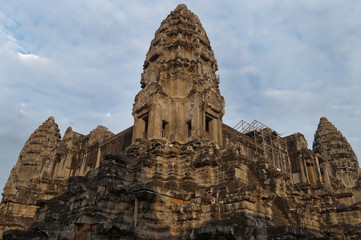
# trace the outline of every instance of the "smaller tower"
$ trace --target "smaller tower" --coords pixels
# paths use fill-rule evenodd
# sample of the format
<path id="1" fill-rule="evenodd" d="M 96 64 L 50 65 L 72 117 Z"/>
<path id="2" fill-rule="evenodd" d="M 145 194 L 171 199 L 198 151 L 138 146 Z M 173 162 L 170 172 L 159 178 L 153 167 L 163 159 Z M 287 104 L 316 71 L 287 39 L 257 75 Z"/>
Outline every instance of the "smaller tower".
<path id="1" fill-rule="evenodd" d="M 194 139 L 205 140 L 211 140 L 222 145 L 222 118 L 224 114 L 224 99 L 221 95 L 218 87 L 219 83 L 219 78 L 215 73 L 218 67 L 208 38 L 197 16 L 187 9 L 186 5 L 181 4 L 163 21 L 160 27 L 155 33 L 155 37 L 152 41 L 144 63 L 144 70 L 141 77 L 141 84 L 142 90 L 137 94 L 133 108 L 134 124 L 132 143 L 137 139 L 161 139 L 172 142 L 186 143 Z"/>
<path id="2" fill-rule="evenodd" d="M 51 179 L 52 171 L 52 165 L 57 159 L 61 137 L 59 129 L 55 121 L 54 117 L 49 117 L 46 121 L 39 126 L 29 137 L 19 155 L 17 163 L 12 170 L 2 193 L 3 197 L 0 207 L 0 240 L 4 231 L 14 229 L 25 229 L 30 226 L 34 219 L 37 207 L 35 202 L 40 199 L 48 199 L 54 197 L 59 193 L 65 191 L 66 184 L 62 182 L 56 182 Z"/>
<path id="3" fill-rule="evenodd" d="M 319 154 L 326 162 L 329 169 L 330 176 L 339 180 L 347 187 L 355 187 L 359 178 L 360 174 L 360 170 L 357 158 L 351 146 L 347 140 L 337 128 L 325 117 L 321 117 L 318 127 L 316 131 L 313 144 L 313 148 L 314 152 Z"/>

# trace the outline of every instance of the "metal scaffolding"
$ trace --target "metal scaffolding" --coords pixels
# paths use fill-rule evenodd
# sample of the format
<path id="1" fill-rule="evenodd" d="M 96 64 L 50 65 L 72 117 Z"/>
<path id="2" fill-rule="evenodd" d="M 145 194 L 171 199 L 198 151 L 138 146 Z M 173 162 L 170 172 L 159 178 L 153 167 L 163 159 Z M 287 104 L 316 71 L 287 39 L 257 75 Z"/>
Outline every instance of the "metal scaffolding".
<path id="1" fill-rule="evenodd" d="M 257 153 L 263 155 L 268 162 L 275 170 L 280 171 L 286 173 L 290 173 L 290 166 L 288 153 L 286 141 L 275 131 L 264 124 L 254 119 L 250 124 L 242 120 L 233 128 L 238 131 L 253 138 L 254 139 L 255 147 Z"/>

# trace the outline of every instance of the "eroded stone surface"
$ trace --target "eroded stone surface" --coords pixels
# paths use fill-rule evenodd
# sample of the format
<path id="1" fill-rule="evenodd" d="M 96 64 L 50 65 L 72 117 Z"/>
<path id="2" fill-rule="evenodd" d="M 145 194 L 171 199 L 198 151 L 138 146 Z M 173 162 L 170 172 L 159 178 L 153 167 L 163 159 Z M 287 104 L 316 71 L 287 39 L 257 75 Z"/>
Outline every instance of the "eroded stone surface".
<path id="1" fill-rule="evenodd" d="M 36 202 L 41 199 L 45 200 L 50 199 L 65 192 L 67 184 L 67 179 L 72 176 L 83 176 L 91 170 L 96 169 L 99 165 L 101 158 L 101 153 L 117 147 L 118 151 L 113 152 L 118 153 L 130 144 L 131 136 L 131 129 L 126 130 L 116 136 L 103 126 L 99 126 L 86 136 L 80 134 L 75 132 L 69 127 L 61 140 L 61 138 L 58 127 L 53 117 L 49 117 L 29 138 L 24 146 L 4 188 L 2 201 L 0 207 L 0 236 L 3 231 L 11 229 L 26 229 L 34 220 L 35 213 L 37 208 Z"/>
<path id="2" fill-rule="evenodd" d="M 219 91 L 219 78 L 216 74 L 218 67 L 208 37 L 197 16 L 184 5 L 179 5 L 162 23 L 157 31 L 147 54 L 141 79 L 142 90 L 137 94 L 133 108 L 134 123 L 133 142 L 137 139 L 163 139 L 170 142 L 174 141 L 185 143 L 196 139 L 211 140 L 219 144 L 223 144 L 222 135 L 222 118 L 224 114 L 224 100 Z"/>
<path id="3" fill-rule="evenodd" d="M 29 139 L 24 148 L 4 190 L 4 197 L 0 210 L 0 225 L 2 230 L 23 229 L 32 224 L 26 231 L 12 230 L 5 232 L 4 239 L 340 239 L 358 239 L 361 234 L 361 204 L 360 171 L 356 156 L 342 134 L 325 118 L 321 118 L 315 137 L 313 150 L 308 149 L 306 140 L 300 132 L 282 139 L 274 130 L 267 127 L 241 132 L 221 123 L 224 112 L 224 101 L 218 89 L 219 79 L 216 75 L 217 64 L 207 36 L 197 16 L 181 4 L 163 21 L 155 36 L 145 60 L 141 83 L 142 89 L 136 97 L 133 109 L 134 126 L 116 135 L 101 126 L 84 136 L 68 128 L 62 140 L 53 118 L 49 118 Z M 19 176 L 19 171 L 23 171 L 25 175 Z"/>
<path id="4" fill-rule="evenodd" d="M 62 195 L 51 200 L 38 202 L 40 208 L 37 214 L 37 220 L 27 232 L 6 232 L 5 239 L 15 237 L 20 239 L 28 235 L 46 239 L 55 239 L 67 237 L 71 239 L 163 239 L 218 239 L 222 237 L 229 239 L 250 239 L 254 238 L 263 239 L 328 239 L 335 238 L 350 239 L 359 236 L 360 214 L 359 201 L 354 198 L 352 191 L 341 186 L 337 187 L 320 182 L 305 182 L 293 185 L 288 173 L 282 172 L 269 165 L 265 157 L 251 158 L 255 146 L 251 141 L 244 145 L 250 138 L 235 131 L 231 132 L 225 125 L 224 130 L 227 143 L 222 147 L 211 141 L 194 141 L 186 144 L 172 143 L 160 140 L 138 140 L 120 155 L 106 154 L 98 169 L 90 172 L 84 177 L 74 177 L 69 180 L 68 190 Z M 299 143 L 291 143 L 305 148 L 303 136 L 297 136 L 288 141 L 299 141 Z M 306 162 L 309 158 L 310 151 L 306 157 L 297 160 Z M 241 137 L 245 142 L 237 147 Z"/>
<path id="5" fill-rule="evenodd" d="M 49 199 L 56 196 L 59 192 L 63 192 L 66 186 L 65 182 L 47 181 L 52 170 L 51 168 L 52 164 L 56 158 L 59 150 L 60 136 L 58 127 L 53 117 L 49 117 L 29 138 L 25 144 L 20 154 L 17 162 L 15 166 L 12 170 L 3 191 L 2 203 L 0 206 L 0 234 L 3 230 L 12 229 L 21 229 L 30 225 L 35 214 L 36 208 L 35 204 L 38 199 Z"/>
<path id="6" fill-rule="evenodd" d="M 322 117 L 319 124 L 315 135 L 315 139 L 313 144 L 313 148 L 314 152 L 320 154 L 326 163 L 327 161 L 330 176 L 337 179 L 343 183 L 346 187 L 352 187 L 359 186 L 361 182 L 358 182 L 360 171 L 357 158 L 352 148 L 346 139 L 342 134 L 332 123 L 328 121 L 327 117 Z"/>

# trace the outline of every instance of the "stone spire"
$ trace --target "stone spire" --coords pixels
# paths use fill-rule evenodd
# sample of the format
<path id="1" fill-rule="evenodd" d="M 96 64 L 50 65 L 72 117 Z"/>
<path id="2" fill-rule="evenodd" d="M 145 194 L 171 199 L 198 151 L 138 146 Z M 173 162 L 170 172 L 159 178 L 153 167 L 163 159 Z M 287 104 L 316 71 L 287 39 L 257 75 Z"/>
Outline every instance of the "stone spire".
<path id="1" fill-rule="evenodd" d="M 18 160 L 15 166 L 12 170 L 3 191 L 3 195 L 2 202 L 0 206 L 0 236 L 2 235 L 2 231 L 10 229 L 22 229 L 30 226 L 37 208 L 36 201 L 40 199 L 47 199 L 56 195 L 57 191 L 63 191 L 62 185 L 58 185 L 54 182 L 50 180 L 52 173 L 52 164 L 57 160 L 58 154 L 58 149 L 61 137 L 58 126 L 55 122 L 54 117 L 50 117 L 36 129 L 28 139 L 19 155 Z"/>
<path id="2" fill-rule="evenodd" d="M 337 128 L 325 117 L 321 117 L 318 127 L 316 131 L 313 144 L 313 148 L 314 152 L 319 154 L 321 157 L 323 159 L 329 163 L 331 176 L 335 177 L 339 180 L 346 186 L 351 187 L 355 186 L 357 180 L 359 176 L 360 170 L 357 158 L 351 146 L 347 140 Z"/>
<path id="3" fill-rule="evenodd" d="M 186 96 L 192 88 L 193 84 L 204 84 L 218 86 L 218 80 L 215 73 L 218 68 L 208 37 L 197 16 L 189 10 L 185 4 L 180 4 L 161 24 L 160 28 L 155 32 L 155 37 L 152 41 L 144 63 L 144 70 L 141 82 L 143 88 L 153 82 L 160 83 L 166 93 L 172 96 Z M 185 86 L 179 87 L 169 80 L 179 79 Z"/>
<path id="4" fill-rule="evenodd" d="M 186 5 L 180 4 L 161 24 L 155 35 L 145 59 L 141 81 L 142 90 L 136 95 L 133 111 L 133 115 L 135 119 L 133 135 L 133 143 L 137 138 L 156 139 L 162 139 L 170 141 L 186 142 L 196 138 L 202 140 L 208 139 L 218 143 L 222 143 L 222 118 L 224 114 L 224 100 L 218 88 L 219 78 L 216 73 L 218 67 L 208 37 L 197 16 L 189 10 Z"/>
<path id="5" fill-rule="evenodd" d="M 60 131 L 55 121 L 54 117 L 51 116 L 34 131 L 26 142 L 21 152 L 20 152 L 18 160 L 4 188 L 4 195 L 11 194 L 15 194 L 15 186 L 28 186 L 30 180 L 42 177 L 45 177 L 49 175 L 51 170 L 51 164 L 56 157 L 56 153 L 61 139 Z"/>

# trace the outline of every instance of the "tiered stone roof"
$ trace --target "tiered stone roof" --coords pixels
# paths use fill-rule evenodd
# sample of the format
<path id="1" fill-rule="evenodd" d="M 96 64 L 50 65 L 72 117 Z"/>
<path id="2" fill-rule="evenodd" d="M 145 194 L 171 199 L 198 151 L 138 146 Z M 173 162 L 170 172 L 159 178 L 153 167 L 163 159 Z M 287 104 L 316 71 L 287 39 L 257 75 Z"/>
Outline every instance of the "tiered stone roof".
<path id="1" fill-rule="evenodd" d="M 190 85 L 197 83 L 203 83 L 206 79 L 213 84 L 218 86 L 217 78 L 215 74 L 218 68 L 216 60 L 207 35 L 201 23 L 196 15 L 188 9 L 186 5 L 180 4 L 175 10 L 171 12 L 165 20 L 161 24 L 152 41 L 144 63 L 144 72 L 142 76 L 142 88 L 148 85 L 152 82 L 159 82 L 162 86 L 167 85 L 167 81 L 177 78 L 188 80 Z"/>
<path id="2" fill-rule="evenodd" d="M 330 174 L 345 182 L 345 186 L 354 186 L 355 183 L 350 183 L 343 177 L 344 173 L 348 173 L 353 174 L 356 178 L 359 174 L 360 170 L 357 158 L 351 146 L 343 135 L 326 117 L 322 117 L 320 121 L 314 137 L 313 148 L 314 152 L 320 155 L 324 160 L 329 162 L 331 168 Z"/>

